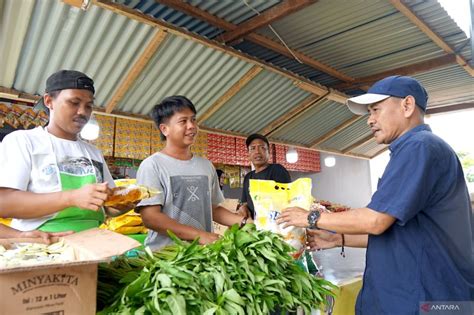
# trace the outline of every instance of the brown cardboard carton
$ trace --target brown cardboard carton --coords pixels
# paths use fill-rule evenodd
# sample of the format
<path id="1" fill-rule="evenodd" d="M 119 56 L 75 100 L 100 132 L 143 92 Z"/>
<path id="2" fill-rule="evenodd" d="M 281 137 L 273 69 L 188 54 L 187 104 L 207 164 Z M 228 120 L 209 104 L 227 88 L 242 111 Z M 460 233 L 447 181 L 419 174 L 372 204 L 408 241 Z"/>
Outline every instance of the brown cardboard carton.
<path id="1" fill-rule="evenodd" d="M 238 199 L 226 199 L 219 205 L 231 211 L 232 212 L 236 212 L 237 207 L 238 203 Z M 213 222 L 213 227 L 214 233 L 216 233 L 221 235 L 225 234 L 223 233 L 229 228 L 216 222 Z"/>
<path id="2" fill-rule="evenodd" d="M 99 262 L 106 261 L 113 256 L 121 254 L 140 245 L 140 243 L 130 238 L 111 231 L 98 229 L 92 229 L 64 237 L 64 241 L 74 249 L 74 261 L 63 263 L 52 263 L 35 266 L 7 268 L 0 269 L 0 315 L 21 314 L 53 314 L 57 315 L 80 314 L 96 314 L 97 267 Z M 8 246 L 8 240 L 1 240 L 0 244 Z"/>

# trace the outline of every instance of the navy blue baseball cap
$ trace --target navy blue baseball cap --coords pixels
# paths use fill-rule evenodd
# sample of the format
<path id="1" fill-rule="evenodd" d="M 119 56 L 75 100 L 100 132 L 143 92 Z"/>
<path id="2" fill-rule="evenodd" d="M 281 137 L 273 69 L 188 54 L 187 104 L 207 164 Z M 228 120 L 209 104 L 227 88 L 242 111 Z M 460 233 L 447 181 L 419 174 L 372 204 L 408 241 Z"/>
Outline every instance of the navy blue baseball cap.
<path id="1" fill-rule="evenodd" d="M 425 112 L 427 107 L 428 95 L 424 88 L 416 79 L 406 76 L 390 76 L 378 81 L 369 89 L 367 93 L 359 96 L 348 99 L 346 104 L 353 113 L 359 115 L 364 115 L 368 114 L 368 106 L 386 99 L 393 96 L 394 97 L 404 98 L 410 95 L 414 97 L 417 106 Z"/>

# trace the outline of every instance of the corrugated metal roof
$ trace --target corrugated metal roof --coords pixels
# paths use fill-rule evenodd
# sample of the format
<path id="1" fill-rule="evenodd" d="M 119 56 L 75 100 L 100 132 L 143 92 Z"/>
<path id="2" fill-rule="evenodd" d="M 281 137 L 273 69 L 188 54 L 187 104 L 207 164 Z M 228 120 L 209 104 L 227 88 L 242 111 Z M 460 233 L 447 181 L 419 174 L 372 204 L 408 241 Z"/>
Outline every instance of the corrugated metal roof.
<path id="1" fill-rule="evenodd" d="M 224 31 L 203 21 L 192 17 L 159 3 L 154 0 L 116 0 L 116 2 L 137 10 L 143 13 L 168 22 L 196 33 L 209 38 L 214 38 Z M 219 1 L 197 0 L 185 1 L 191 5 L 208 12 L 234 24 L 239 24 L 253 17 L 257 14 L 242 1 Z M 264 11 L 280 2 L 280 0 L 268 0 L 266 1 L 250 1 L 249 4 L 259 12 Z"/>
<path id="2" fill-rule="evenodd" d="M 167 96 L 176 95 L 186 95 L 195 105 L 198 113 L 203 113 L 253 66 L 251 64 L 218 50 L 210 48 L 184 38 L 168 34 L 167 38 L 158 51 L 151 59 L 140 75 L 117 106 L 117 110 L 139 114 L 148 114 L 154 105 Z"/>
<path id="3" fill-rule="evenodd" d="M 374 137 L 374 139 L 366 144 L 356 148 L 350 151 L 350 153 L 358 154 L 362 155 L 366 155 L 370 157 L 378 153 L 384 148 L 387 146 L 385 145 L 381 145 L 377 144 Z"/>
<path id="4" fill-rule="evenodd" d="M 429 96 L 428 107 L 433 107 L 445 105 L 469 102 L 474 102 L 474 77 L 472 77 L 458 65 L 453 65 L 417 75 L 413 76 L 420 81 L 426 89 Z"/>
<path id="5" fill-rule="evenodd" d="M 251 84 L 247 84 L 218 111 L 204 122 L 204 126 L 248 134 L 257 132 L 276 119 L 289 111 L 311 94 L 298 88 L 294 85 L 292 81 L 277 74 L 264 70 L 252 80 Z"/>
<path id="6" fill-rule="evenodd" d="M 119 3 L 148 15 L 152 16 L 156 18 L 170 23 L 209 38 L 212 38 L 221 33 L 222 33 L 222 30 L 207 23 L 189 16 L 184 13 L 173 9 L 165 5 L 158 3 L 154 0 L 116 0 L 115 2 Z"/>
<path id="7" fill-rule="evenodd" d="M 310 109 L 296 119 L 292 121 L 272 134 L 270 138 L 281 141 L 296 143 L 307 146 L 333 129 L 347 120 L 354 116 L 345 105 L 328 100 L 322 100 L 316 104 Z"/>
<path id="8" fill-rule="evenodd" d="M 367 124 L 367 119 L 360 119 L 338 133 L 333 137 L 321 144 L 320 147 L 322 149 L 343 150 L 350 146 L 350 145 L 359 141 L 371 133 L 369 128 Z"/>
<path id="9" fill-rule="evenodd" d="M 335 68 L 352 77 L 362 77 L 399 67 L 408 65 L 444 55 L 443 51 L 434 43 L 417 27 L 387 1 L 371 0 L 361 0 L 348 2 L 343 0 L 320 0 L 314 4 L 273 23 L 274 27 L 289 46 Z M 458 27 L 436 1 L 412 1 L 407 4 L 451 45 L 459 50 L 466 59 L 470 60 L 470 51 L 467 39 Z M 324 85 L 330 85 L 340 83 L 335 78 L 253 43 L 245 41 L 236 45 L 237 49 Z M 203 22 L 190 17 L 184 18 L 182 13 L 169 9 L 162 12 L 165 6 L 157 4 L 152 0 L 120 0 L 128 5 L 203 35 L 210 36 L 199 29 Z M 256 14 L 242 2 L 218 2 L 200 0 L 190 2 L 190 4 L 235 24 L 241 23 Z M 249 4 L 261 12 L 278 3 L 269 1 L 257 2 L 253 1 Z M 274 33 L 267 28 L 262 28 L 260 33 L 279 42 Z M 217 35 L 219 30 L 209 25 Z M 360 93 L 356 90 L 349 94 Z"/>
<path id="10" fill-rule="evenodd" d="M 271 50 L 249 41 L 244 40 L 240 43 L 236 44 L 234 48 L 265 61 L 276 66 L 308 78 L 313 81 L 323 85 L 336 84 L 342 82 L 337 79 L 305 64 L 300 63 L 295 59 L 291 59 L 285 56 L 279 54 Z"/>
<path id="11" fill-rule="evenodd" d="M 240 1 L 220 1 L 198 0 L 192 0 L 188 2 L 194 6 L 206 11 L 231 23 L 236 24 L 240 24 L 258 14 L 254 11 L 262 12 L 281 2 L 281 0 L 264 0 Z"/>
<path id="12" fill-rule="evenodd" d="M 34 6 L 34 2 L 16 1 L 7 1 L 3 3 L 3 8 L 0 7 L 1 18 L 0 39 L 0 60 L 2 61 L 2 65 L 0 73 L 0 86 L 7 87 L 12 87 L 14 80 L 16 68 L 27 31 L 30 18 Z"/>
<path id="13" fill-rule="evenodd" d="M 45 87 L 45 83 L 48 76 L 59 69 L 73 69 L 85 72 L 93 78 L 97 87 L 96 100 L 97 105 L 104 106 L 106 101 L 113 93 L 125 75 L 133 65 L 136 58 L 146 46 L 147 41 L 154 35 L 156 29 L 94 6 L 87 12 L 69 6 L 57 1 L 37 1 L 30 21 L 27 35 L 16 70 L 16 77 L 13 87 L 20 91 L 35 94 L 43 94 Z"/>
<path id="14" fill-rule="evenodd" d="M 314 5 L 309 7 L 276 23 L 276 28 L 282 30 L 280 35 L 285 39 L 289 39 L 288 45 L 298 50 L 353 77 L 360 77 L 405 65 L 411 64 L 423 58 L 432 57 L 437 53 L 442 54 L 440 48 L 389 3 L 381 1 L 371 1 L 351 2 L 351 5 L 337 1 L 321 1 Z M 386 68 L 380 68 L 382 63 Z M 271 34 L 266 30 L 265 35 Z M 285 28 L 291 24 L 292 28 Z"/>
<path id="15" fill-rule="evenodd" d="M 0 75 L 0 86 L 34 94 L 43 92 L 46 79 L 52 72 L 62 68 L 84 71 L 94 78 L 97 88 L 96 101 L 99 106 L 106 106 L 149 42 L 160 30 L 93 5 L 86 13 L 57 1 L 4 0 L 3 4 L 0 55 L 0 68 L 4 69 Z M 441 56 L 445 53 L 387 1 L 371 0 L 320 0 L 314 4 L 273 24 L 288 45 L 353 77 L 360 77 Z M 147 115 L 154 104 L 166 96 L 176 94 L 186 95 L 195 103 L 199 114 L 203 113 L 254 65 L 246 60 L 199 43 L 189 38 L 169 34 L 116 107 L 120 111 Z M 311 94 L 294 85 L 291 79 L 265 69 L 203 123 L 207 127 L 248 134 L 259 131 L 301 103 Z M 325 100 L 275 132 L 272 138 L 280 141 L 308 145 L 353 116 L 344 105 Z M 449 66 L 417 75 L 430 94 L 429 107 L 474 101 L 474 80 L 457 63 Z M 222 31 L 206 23 L 151 0 L 118 0 L 117 2 L 196 33 L 211 38 Z M 435 1 L 410 1 L 409 6 L 469 60 L 470 48 L 459 29 Z M 329 85 L 340 83 L 331 76 L 260 46 L 245 41 L 235 47 L 275 65 L 304 76 L 316 82 Z M 242 23 L 257 14 L 243 2 L 192 0 L 190 4 L 235 24 Z M 343 150 L 370 134 L 366 119 L 362 118 L 323 143 L 322 149 Z M 358 154 L 374 155 L 380 148 L 371 141 L 351 151 Z M 251 5 L 261 12 L 281 1 L 249 1 Z M 265 29 L 261 33 L 274 38 L 274 34 Z M 359 89 L 349 88 L 349 93 L 359 93 Z"/>
<path id="16" fill-rule="evenodd" d="M 430 26 L 433 31 L 438 34 L 452 47 L 456 49 L 460 46 L 465 45 L 469 47 L 469 42 L 466 35 L 438 2 L 439 1 L 421 1 L 413 2 L 407 2 L 412 11 Z M 463 51 L 463 55 L 466 59 L 470 59 L 470 48 L 467 51 Z"/>

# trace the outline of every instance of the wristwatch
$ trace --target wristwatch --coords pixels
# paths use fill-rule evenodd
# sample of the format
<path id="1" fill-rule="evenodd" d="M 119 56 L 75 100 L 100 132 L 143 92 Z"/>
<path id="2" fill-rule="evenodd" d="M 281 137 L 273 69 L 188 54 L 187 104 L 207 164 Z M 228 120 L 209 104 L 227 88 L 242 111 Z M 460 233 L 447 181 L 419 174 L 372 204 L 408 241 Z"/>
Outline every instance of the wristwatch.
<path id="1" fill-rule="evenodd" d="M 320 214 L 321 215 L 319 211 L 310 211 L 307 218 L 309 227 L 307 228 L 312 229 L 316 229 L 317 227 L 317 223 L 320 218 Z"/>

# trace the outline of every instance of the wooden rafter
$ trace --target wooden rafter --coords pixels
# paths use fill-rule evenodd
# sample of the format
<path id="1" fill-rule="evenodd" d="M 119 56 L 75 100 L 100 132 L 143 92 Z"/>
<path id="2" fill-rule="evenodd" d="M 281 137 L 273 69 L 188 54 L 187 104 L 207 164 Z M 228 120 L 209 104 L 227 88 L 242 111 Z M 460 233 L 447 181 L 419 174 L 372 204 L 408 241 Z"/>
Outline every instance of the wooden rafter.
<path id="1" fill-rule="evenodd" d="M 329 75 L 346 82 L 351 82 L 355 79 L 339 71 L 332 67 L 327 65 L 304 54 L 294 49 L 290 52 L 285 46 L 270 39 L 264 36 L 254 33 L 247 35 L 245 38 L 249 40 L 264 47 L 279 53 L 293 60 L 295 56 L 303 63 Z"/>
<path id="2" fill-rule="evenodd" d="M 331 89 L 330 88 L 330 92 L 327 97 L 329 101 L 330 100 L 345 105 L 347 100 L 349 97 L 346 95 L 338 91 Z"/>
<path id="3" fill-rule="evenodd" d="M 328 91 L 327 88 L 317 84 L 313 83 L 309 83 L 302 81 L 296 81 L 295 80 L 294 85 L 301 89 L 316 95 L 322 95 L 327 94 Z"/>
<path id="4" fill-rule="evenodd" d="M 234 49 L 203 37 L 153 17 L 145 14 L 121 4 L 116 3 L 109 0 L 94 0 L 93 4 L 99 7 L 124 16 L 133 20 L 155 27 L 165 30 L 169 33 L 194 41 L 207 47 L 209 47 L 245 61 L 260 66 L 265 69 L 278 74 L 295 82 L 303 82 L 308 85 L 314 87 L 314 89 L 327 91 L 326 88 L 305 78 L 303 78 L 283 69 L 271 65 L 259 59 L 240 52 Z M 190 6 L 190 5 L 180 1 L 174 0 L 170 2 L 178 2 L 184 5 Z"/>
<path id="5" fill-rule="evenodd" d="M 364 116 L 355 116 L 347 120 L 338 126 L 317 139 L 313 142 L 310 145 L 311 148 L 317 148 L 317 146 L 326 141 L 330 138 L 337 134 L 337 133 L 351 125 L 363 117 Z"/>
<path id="6" fill-rule="evenodd" d="M 342 151 L 327 149 L 318 149 L 318 151 L 332 154 L 336 155 L 354 157 L 354 158 L 363 159 L 370 159 L 370 157 L 365 155 L 353 153 L 343 153 Z"/>
<path id="7" fill-rule="evenodd" d="M 474 102 L 469 102 L 471 103 L 462 103 L 454 104 L 443 106 L 435 107 L 431 108 L 427 108 L 426 113 L 427 115 L 443 113 L 461 110 L 469 109 L 473 109 L 474 107 Z"/>
<path id="8" fill-rule="evenodd" d="M 270 49 L 288 57 L 294 59 L 293 53 L 303 63 L 332 76 L 346 82 L 351 82 L 355 79 L 347 75 L 304 54 L 294 50 L 292 50 L 293 54 L 289 52 L 287 48 L 283 45 L 256 33 L 252 33 L 245 36 L 245 38 L 266 48 Z M 238 26 L 198 8 L 179 0 L 154 0 L 160 3 L 202 20 L 212 25 L 227 31 L 232 31 L 238 28 Z M 96 0 L 102 2 L 104 0 Z"/>
<path id="9" fill-rule="evenodd" d="M 260 28 L 270 24 L 275 21 L 287 16 L 309 5 L 314 4 L 317 0 L 285 0 L 279 4 L 264 11 L 260 14 L 248 20 L 241 24 L 234 30 L 223 34 L 219 36 L 219 40 L 228 43 L 232 43 L 250 33 L 251 33 Z"/>
<path id="10" fill-rule="evenodd" d="M 385 145 L 382 149 L 378 151 L 373 155 L 370 157 L 371 159 L 379 155 L 389 149 L 389 146 L 387 145 Z"/>
<path id="11" fill-rule="evenodd" d="M 337 150 L 324 148 L 325 149 L 318 149 L 316 150 L 300 144 L 291 143 L 286 141 L 276 140 L 269 138 L 269 142 L 271 143 L 292 146 L 296 148 L 300 148 L 313 150 L 315 151 L 328 153 L 336 155 L 344 156 L 348 156 L 360 159 L 370 159 L 370 157 L 361 154 L 349 153 L 344 154 L 343 152 Z"/>
<path id="12" fill-rule="evenodd" d="M 247 84 L 261 72 L 262 68 L 258 66 L 254 66 L 244 75 L 229 89 L 212 105 L 210 106 L 208 110 L 201 115 L 198 119 L 198 124 L 202 123 L 220 109 L 223 105 L 243 88 Z"/>
<path id="13" fill-rule="evenodd" d="M 343 150 L 341 151 L 345 154 L 353 150 L 354 149 L 364 145 L 372 141 L 373 141 L 374 138 L 372 134 L 371 134 L 367 136 L 353 144 L 349 146 Z"/>
<path id="14" fill-rule="evenodd" d="M 152 39 L 141 55 L 135 63 L 109 102 L 106 107 L 106 112 L 111 113 L 135 81 L 147 64 L 152 57 L 166 38 L 167 32 L 163 30 L 159 30 Z"/>
<path id="15" fill-rule="evenodd" d="M 472 76 L 474 76 L 474 70 L 464 58 L 460 55 L 455 53 L 455 49 L 450 46 L 441 36 L 431 29 L 429 25 L 420 17 L 402 0 L 390 0 L 391 4 L 404 15 L 424 33 L 436 44 L 449 54 L 455 54 L 456 62 L 467 72 Z"/>
<path id="16" fill-rule="evenodd" d="M 166 22 L 162 21 L 133 9 L 109 0 L 94 0 L 94 5 L 139 22 L 153 27 L 157 27 L 170 33 L 196 42 L 203 45 L 217 50 L 250 63 L 260 66 L 265 69 L 283 76 L 293 81 L 298 86 L 304 86 L 312 89 L 311 93 L 319 95 L 327 93 L 328 89 L 307 79 L 297 76 L 290 72 L 268 64 L 258 59 L 239 52 L 231 48 L 190 32 Z M 364 159 L 368 159 L 368 156 L 348 153 L 348 155 L 338 151 L 332 151 L 324 149 L 318 149 L 318 151 L 350 156 Z M 238 135 L 233 132 L 229 132 L 221 130 L 214 130 L 218 133 L 244 137 L 247 135 Z M 215 23 L 230 24 L 235 30 L 236 26 L 218 18 L 214 17 Z M 204 16 L 213 16 L 204 11 L 198 9 L 199 13 L 204 12 Z M 200 128 L 205 131 L 215 131 L 209 128 Z M 188 3 L 180 2 L 189 8 Z M 115 109 L 112 114 L 118 114 Z M 124 113 L 127 117 L 129 114 Z M 147 119 L 144 115 L 143 119 Z M 284 143 L 277 141 L 276 143 Z M 175 1 L 178 3 L 181 1 Z"/>
<path id="17" fill-rule="evenodd" d="M 319 96 L 311 95 L 304 100 L 288 112 L 272 122 L 258 132 L 267 136 L 267 137 L 271 135 L 279 129 L 303 114 L 303 113 L 317 105 L 320 100 L 324 99 L 325 95 Z"/>
<path id="18" fill-rule="evenodd" d="M 424 61 L 418 63 L 405 66 L 393 69 L 368 76 L 359 78 L 356 78 L 354 82 L 350 83 L 341 83 L 333 86 L 333 88 L 338 89 L 356 88 L 362 85 L 369 84 L 373 83 L 379 80 L 392 75 L 413 75 L 419 73 L 426 72 L 432 70 L 451 64 L 456 63 L 456 56 L 453 54 L 450 54 Z"/>

